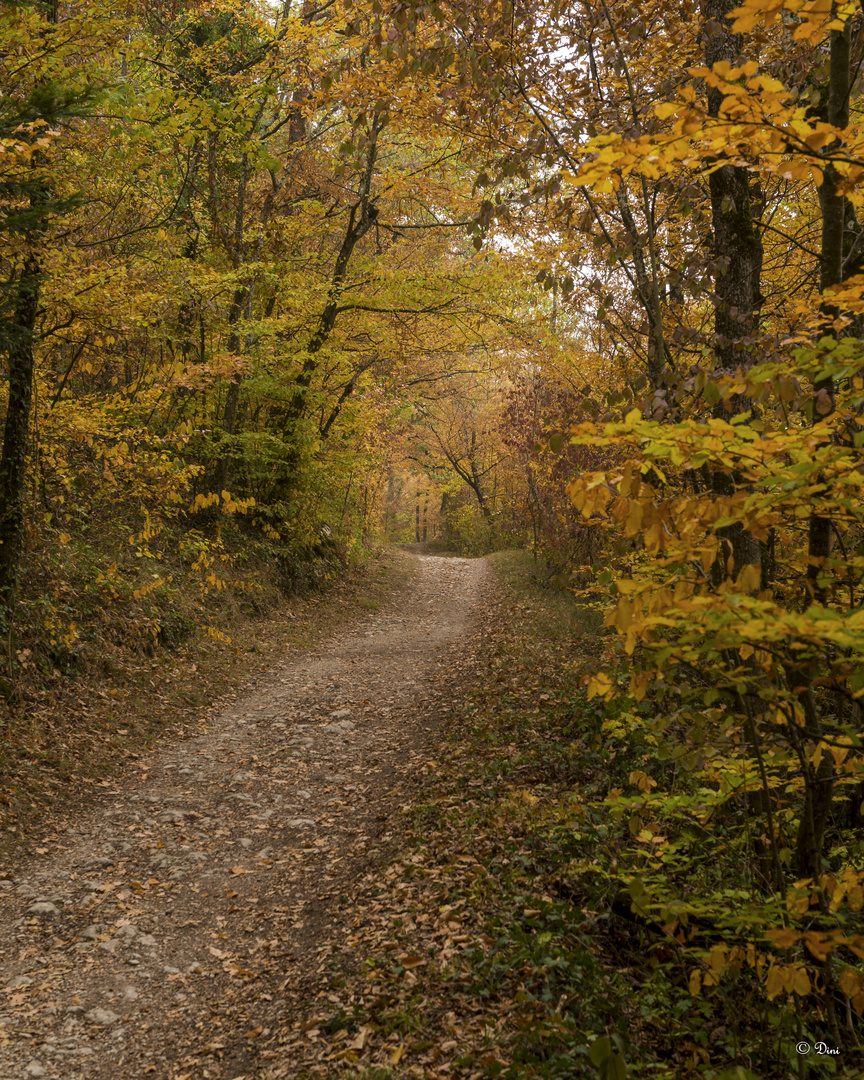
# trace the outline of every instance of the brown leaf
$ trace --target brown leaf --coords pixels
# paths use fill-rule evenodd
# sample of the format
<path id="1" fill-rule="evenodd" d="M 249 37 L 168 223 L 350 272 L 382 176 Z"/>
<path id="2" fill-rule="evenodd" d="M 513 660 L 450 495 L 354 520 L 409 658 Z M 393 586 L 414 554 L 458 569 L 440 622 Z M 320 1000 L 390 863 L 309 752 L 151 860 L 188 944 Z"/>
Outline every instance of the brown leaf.
<path id="1" fill-rule="evenodd" d="M 411 969 L 416 968 L 427 963 L 426 959 L 416 954 L 407 954 L 409 955 L 398 956 L 397 961 L 401 966 L 407 969 Z"/>

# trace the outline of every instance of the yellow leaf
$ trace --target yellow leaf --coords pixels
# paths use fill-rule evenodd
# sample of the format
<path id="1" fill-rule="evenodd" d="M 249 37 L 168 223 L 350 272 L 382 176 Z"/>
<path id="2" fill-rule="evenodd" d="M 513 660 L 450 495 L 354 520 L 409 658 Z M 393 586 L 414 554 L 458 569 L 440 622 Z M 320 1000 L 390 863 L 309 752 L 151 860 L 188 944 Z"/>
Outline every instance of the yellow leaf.
<path id="1" fill-rule="evenodd" d="M 589 677 L 587 683 L 587 695 L 589 700 L 596 696 L 600 696 L 607 700 L 612 694 L 614 689 L 614 685 L 611 679 L 605 673 L 599 673 Z"/>
<path id="2" fill-rule="evenodd" d="M 809 952 L 820 962 L 826 960 L 833 947 L 832 942 L 821 933 L 811 931 L 804 934 L 804 942 Z"/>
<path id="3" fill-rule="evenodd" d="M 838 982 L 841 989 L 846 995 L 850 997 L 864 990 L 864 982 L 861 975 L 857 972 L 850 970 L 845 970 L 838 977 Z"/>
<path id="4" fill-rule="evenodd" d="M 625 633 L 632 622 L 634 606 L 632 601 L 625 599 L 621 599 L 618 603 L 615 610 L 615 617 L 614 624 L 620 632 Z"/>
<path id="5" fill-rule="evenodd" d="M 754 592 L 759 588 L 761 581 L 761 571 L 759 566 L 755 564 L 748 564 L 742 568 L 735 583 L 735 589 L 745 593 L 750 593 Z"/>
<path id="6" fill-rule="evenodd" d="M 821 149 L 827 144 L 833 140 L 834 136 L 833 132 L 815 131 L 805 137 L 804 141 L 811 150 L 817 151 Z"/>
<path id="7" fill-rule="evenodd" d="M 835 767 L 839 768 L 849 754 L 850 746 L 846 745 L 833 745 L 829 748 L 834 759 Z M 844 742 L 849 738 L 845 736 L 840 736 L 837 741 Z"/>
<path id="8" fill-rule="evenodd" d="M 657 781 L 640 770 L 633 770 L 629 777 L 629 783 L 637 785 L 639 789 L 646 792 L 651 790 L 651 788 L 657 786 Z"/>
<path id="9" fill-rule="evenodd" d="M 765 936 L 774 946 L 781 949 L 785 949 L 790 947 L 800 939 L 801 935 L 798 931 L 788 928 L 767 930 Z"/>
<path id="10" fill-rule="evenodd" d="M 806 969 L 803 965 L 796 965 L 788 989 L 795 992 L 800 996 L 804 996 L 810 993 L 811 987 L 811 982 Z"/>
<path id="11" fill-rule="evenodd" d="M 782 992 L 785 987 L 785 983 L 783 973 L 786 970 L 778 965 L 773 965 L 770 969 L 766 980 L 765 989 L 766 995 L 769 1000 L 773 1000 Z"/>
<path id="12" fill-rule="evenodd" d="M 700 969 L 694 969 L 691 973 L 689 980 L 689 992 L 695 996 L 700 992 L 702 983 Z"/>

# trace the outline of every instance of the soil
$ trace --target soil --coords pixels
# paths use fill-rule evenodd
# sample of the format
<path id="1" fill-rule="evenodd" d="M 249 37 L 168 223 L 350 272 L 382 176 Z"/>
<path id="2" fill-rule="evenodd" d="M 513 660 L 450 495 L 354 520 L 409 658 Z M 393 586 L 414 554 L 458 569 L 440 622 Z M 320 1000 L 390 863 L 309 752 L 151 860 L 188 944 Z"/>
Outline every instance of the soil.
<path id="1" fill-rule="evenodd" d="M 262 675 L 233 701 L 214 712 L 201 735 L 184 741 L 168 741 L 137 762 L 139 771 L 62 823 L 32 851 L 0 866 L 0 1078 L 65 1080 L 199 1080 L 242 1080 L 298 1074 L 276 1036 L 289 1004 L 319 968 L 318 959 L 339 929 L 339 900 L 399 837 L 399 807 L 436 751 L 438 721 L 458 689 L 458 671 L 468 658 L 489 579 L 484 561 L 432 556 L 416 545 L 421 571 L 405 590 L 356 625 Z"/>

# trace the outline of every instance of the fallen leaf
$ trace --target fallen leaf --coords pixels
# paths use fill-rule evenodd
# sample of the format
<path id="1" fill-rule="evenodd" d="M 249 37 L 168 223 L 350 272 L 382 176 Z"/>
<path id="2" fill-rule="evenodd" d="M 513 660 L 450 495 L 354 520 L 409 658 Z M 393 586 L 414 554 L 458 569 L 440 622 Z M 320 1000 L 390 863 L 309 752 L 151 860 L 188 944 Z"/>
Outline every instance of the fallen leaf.
<path id="1" fill-rule="evenodd" d="M 413 969 L 425 964 L 427 962 L 423 957 L 412 954 L 408 954 L 410 955 L 398 956 L 396 961 L 403 967 L 407 969 Z"/>
<path id="2" fill-rule="evenodd" d="M 361 1050 L 365 1048 L 366 1043 L 368 1036 L 372 1029 L 364 1026 L 360 1028 L 358 1035 L 349 1043 L 349 1048 L 357 1050 Z"/>

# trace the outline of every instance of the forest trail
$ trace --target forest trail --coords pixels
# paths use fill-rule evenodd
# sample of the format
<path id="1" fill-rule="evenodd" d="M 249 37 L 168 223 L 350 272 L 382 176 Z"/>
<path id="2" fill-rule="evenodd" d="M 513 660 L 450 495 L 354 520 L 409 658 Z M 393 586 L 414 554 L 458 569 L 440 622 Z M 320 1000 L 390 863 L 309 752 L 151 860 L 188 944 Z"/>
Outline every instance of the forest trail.
<path id="1" fill-rule="evenodd" d="M 483 596 L 487 570 L 484 561 L 421 555 L 418 577 L 385 606 L 332 639 L 261 676 L 242 696 L 213 714 L 204 733 L 185 742 L 166 742 L 139 763 L 140 775 L 43 841 L 36 854 L 0 869 L 0 1074 L 3 1080 L 138 1080 L 142 1077 L 234 1080 L 295 1075 L 275 1037 L 286 991 L 301 985 L 329 931 L 328 903 L 368 865 L 370 848 L 388 838 L 387 819 L 398 803 L 399 788 L 433 754 L 438 705 L 461 662 L 470 656 L 469 630 Z"/>

